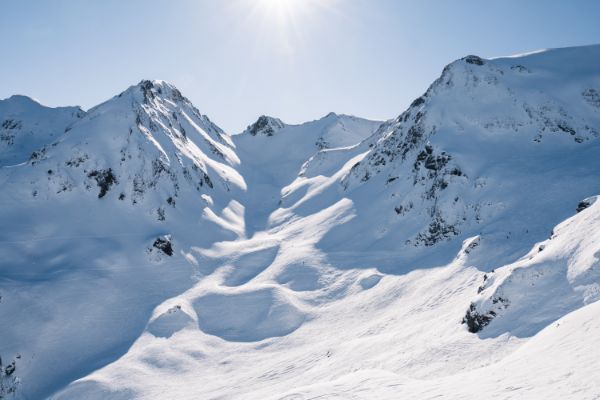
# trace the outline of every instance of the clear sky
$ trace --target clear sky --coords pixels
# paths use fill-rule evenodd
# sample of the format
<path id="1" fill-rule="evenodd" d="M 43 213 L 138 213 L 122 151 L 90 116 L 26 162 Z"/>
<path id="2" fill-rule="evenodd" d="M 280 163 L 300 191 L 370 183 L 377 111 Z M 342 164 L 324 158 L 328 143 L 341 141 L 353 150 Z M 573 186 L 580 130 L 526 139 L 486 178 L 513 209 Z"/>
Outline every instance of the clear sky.
<path id="1" fill-rule="evenodd" d="M 230 133 L 237 133 L 263 113 L 293 123 L 319 118 L 331 111 L 376 119 L 388 119 L 396 116 L 436 78 L 446 64 L 469 53 L 489 57 L 514 54 L 544 48 L 600 43 L 600 1 L 524 0 L 485 1 L 481 0 L 188 0 L 0 0 L 0 99 L 15 94 L 27 94 L 50 106 L 78 104 L 86 109 L 107 99 L 144 78 L 166 80 L 174 84 L 205 114 Z"/>

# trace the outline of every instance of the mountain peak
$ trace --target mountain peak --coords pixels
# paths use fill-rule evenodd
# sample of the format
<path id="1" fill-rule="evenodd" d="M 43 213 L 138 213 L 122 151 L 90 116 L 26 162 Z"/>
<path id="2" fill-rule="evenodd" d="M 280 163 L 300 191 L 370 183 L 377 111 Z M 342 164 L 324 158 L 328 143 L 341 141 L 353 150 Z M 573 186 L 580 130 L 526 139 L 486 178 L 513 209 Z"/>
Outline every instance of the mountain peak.
<path id="1" fill-rule="evenodd" d="M 144 102 L 147 103 L 157 97 L 166 98 L 178 102 L 186 100 L 179 90 L 174 85 L 162 80 L 142 80 L 136 85 L 129 89 L 142 94 Z"/>
<path id="2" fill-rule="evenodd" d="M 260 134 L 268 136 L 272 136 L 276 132 L 283 128 L 286 124 L 281 121 L 280 119 L 264 115 L 261 115 L 256 122 L 249 126 L 247 128 L 245 132 L 247 132 L 253 136 Z"/>
<path id="3" fill-rule="evenodd" d="M 485 64 L 485 60 L 478 56 L 474 55 L 468 55 L 464 57 L 460 60 L 467 62 L 466 63 L 474 65 L 481 66 Z"/>
<path id="4" fill-rule="evenodd" d="M 31 112 L 41 112 L 45 117 L 49 117 L 45 113 L 51 112 L 55 110 L 68 113 L 81 117 L 85 112 L 78 106 L 68 106 L 52 107 L 44 105 L 38 100 L 32 97 L 24 95 L 16 94 L 4 99 L 0 99 L 0 112 L 12 114 L 17 114 Z"/>
<path id="5" fill-rule="evenodd" d="M 17 94 L 12 96 L 2 101 L 4 101 L 17 104 L 26 105 L 41 105 L 41 104 L 38 100 L 28 96 L 24 95 Z"/>
<path id="6" fill-rule="evenodd" d="M 169 100 L 178 103 L 184 102 L 191 105 L 188 99 L 184 97 L 180 91 L 172 84 L 162 80 L 150 80 L 144 79 L 138 83 L 129 87 L 118 95 L 112 98 L 115 99 L 126 99 L 134 103 L 145 104 L 150 104 L 156 99 L 160 99 Z M 93 108 L 94 110 L 108 102 L 105 102 Z"/>

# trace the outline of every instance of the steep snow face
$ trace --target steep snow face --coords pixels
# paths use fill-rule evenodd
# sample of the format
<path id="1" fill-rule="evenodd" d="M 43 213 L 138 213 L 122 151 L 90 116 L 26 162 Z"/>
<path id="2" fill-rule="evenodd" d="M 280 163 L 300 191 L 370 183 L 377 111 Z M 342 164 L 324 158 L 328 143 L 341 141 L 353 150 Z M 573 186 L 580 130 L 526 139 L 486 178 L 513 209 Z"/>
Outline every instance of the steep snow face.
<path id="1" fill-rule="evenodd" d="M 268 224 L 269 215 L 278 208 L 283 188 L 293 182 L 301 171 L 302 166 L 311 156 L 324 149 L 354 146 L 373 134 L 382 123 L 350 116 L 331 113 L 321 119 L 298 125 L 288 125 L 275 118 L 262 116 L 257 121 L 241 134 L 233 136 L 237 153 L 241 159 L 240 170 L 248 185 L 248 190 L 240 200 L 251 213 L 247 213 L 246 227 L 250 236 L 258 230 L 264 229 Z"/>
<path id="2" fill-rule="evenodd" d="M 398 265 L 437 265 L 447 263 L 460 248 L 460 243 L 471 236 L 480 235 L 480 246 L 469 255 L 472 263 L 488 269 L 513 260 L 527 251 L 531 244 L 546 237 L 552 227 L 571 213 L 580 199 L 600 192 L 600 186 L 596 178 L 600 172 L 599 141 L 600 111 L 596 99 L 600 81 L 600 46 L 551 50 L 526 56 L 485 60 L 475 56 L 468 56 L 447 66 L 438 80 L 399 117 L 382 125 L 377 134 L 356 148 L 320 152 L 304 166 L 302 175 L 287 188 L 278 218 L 285 219 L 295 213 L 310 213 L 342 195 L 353 200 L 357 218 L 326 237 L 322 247 L 335 246 L 341 254 L 359 250 L 369 253 L 369 260 L 377 259 L 374 249 L 380 250 L 381 262 L 393 255 L 388 271 L 399 270 Z M 365 230 L 365 235 L 357 239 L 355 232 Z"/>
<path id="3" fill-rule="evenodd" d="M 46 198 L 64 195 L 74 191 L 95 191 L 98 198 L 109 197 L 134 204 L 141 203 L 148 197 L 154 198 L 150 202 L 158 208 L 172 205 L 182 191 L 196 190 L 200 195 L 205 189 L 226 192 L 233 188 L 244 189 L 244 180 L 234 168 L 239 162 L 232 145 L 231 138 L 199 112 L 176 88 L 164 82 L 156 81 L 142 81 L 114 98 L 90 110 L 85 116 L 63 129 L 65 133 L 52 143 L 46 144 L 31 153 L 26 167 L 4 171 L 9 183 L 18 176 L 27 176 L 30 185 L 22 185 L 14 190 L 28 191 L 32 198 L 40 196 Z M 42 128 L 47 132 L 53 130 L 51 126 Z M 158 197 L 163 197 L 161 205 Z"/>
<path id="4" fill-rule="evenodd" d="M 15 95 L 0 101 L 0 166 L 14 165 L 27 161 L 33 151 L 38 149 L 57 140 L 73 123 L 84 116 L 85 112 L 78 107 L 66 107 L 52 108 L 43 106 L 36 101 L 26 96 Z"/>
<path id="5" fill-rule="evenodd" d="M 499 335 L 507 331 L 519 336 L 530 336 L 536 332 L 567 313 L 583 306 L 600 300 L 600 261 L 597 257 L 600 253 L 600 204 L 595 196 L 581 202 L 582 211 L 555 227 L 550 238 L 533 246 L 532 250 L 515 263 L 497 269 L 492 273 L 485 274 L 482 284 L 478 290 L 479 294 L 466 315 L 465 320 L 472 332 L 480 332 L 484 336 Z"/>

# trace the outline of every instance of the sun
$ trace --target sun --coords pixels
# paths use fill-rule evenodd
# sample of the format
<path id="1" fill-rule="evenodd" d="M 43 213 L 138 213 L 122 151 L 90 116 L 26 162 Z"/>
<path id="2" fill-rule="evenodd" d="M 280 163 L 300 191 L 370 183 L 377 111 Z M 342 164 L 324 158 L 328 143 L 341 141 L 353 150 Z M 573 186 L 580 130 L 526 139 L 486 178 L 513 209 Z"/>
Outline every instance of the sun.
<path id="1" fill-rule="evenodd" d="M 254 5 L 254 13 L 257 17 L 257 29 L 266 35 L 263 38 L 262 45 L 269 43 L 275 43 L 278 52 L 290 56 L 298 53 L 305 43 L 304 36 L 309 28 L 315 24 L 316 18 L 323 4 L 333 0 L 251 0 Z"/>
<path id="2" fill-rule="evenodd" d="M 236 4 L 235 8 L 243 16 L 239 27 L 247 36 L 246 40 L 252 40 L 251 46 L 253 53 L 263 54 L 268 50 L 275 51 L 277 55 L 283 59 L 290 61 L 300 58 L 303 52 L 307 51 L 312 35 L 324 25 L 327 18 L 335 8 L 334 4 L 339 0 L 232 0 L 231 4 Z"/>
<path id="3" fill-rule="evenodd" d="M 313 1 L 309 0 L 256 0 L 258 4 L 257 5 L 266 16 L 278 22 L 288 22 L 296 17 L 300 14 L 306 13 L 312 5 Z"/>

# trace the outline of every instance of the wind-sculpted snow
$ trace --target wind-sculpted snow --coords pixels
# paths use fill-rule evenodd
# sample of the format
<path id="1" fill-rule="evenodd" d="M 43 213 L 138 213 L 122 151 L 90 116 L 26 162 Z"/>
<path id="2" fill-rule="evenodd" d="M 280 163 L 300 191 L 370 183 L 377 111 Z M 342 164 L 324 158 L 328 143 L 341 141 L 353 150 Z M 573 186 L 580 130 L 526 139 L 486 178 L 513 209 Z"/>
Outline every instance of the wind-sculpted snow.
<path id="1" fill-rule="evenodd" d="M 487 274 L 478 290 L 479 294 L 468 313 L 469 318 L 486 320 L 484 324 L 478 323 L 469 328 L 474 332 L 482 331 L 481 336 L 499 335 L 507 331 L 520 336 L 530 336 L 567 313 L 583 306 L 600 300 L 600 262 L 598 258 L 600 251 L 600 203 L 596 202 L 595 197 L 586 201 L 590 206 L 557 226 L 553 230 L 550 238 L 534 245 L 530 252 L 514 263 L 497 269 Z"/>
<path id="2" fill-rule="evenodd" d="M 198 317 L 199 328 L 203 331 L 230 341 L 241 342 L 249 342 L 260 341 L 267 338 L 287 335 L 297 329 L 302 323 L 305 318 L 304 314 L 286 299 L 283 294 L 273 289 L 262 289 L 257 291 L 226 294 L 210 294 L 198 298 L 194 304 Z"/>
<path id="3" fill-rule="evenodd" d="M 600 195 L 600 45 L 492 59 L 468 56 L 445 67 L 440 78 L 399 117 L 383 123 L 332 113 L 318 120 L 294 126 L 264 115 L 239 135 L 229 136 L 196 109 L 175 87 L 163 81 L 143 81 L 86 113 L 76 108 L 50 109 L 19 97 L 0 101 L 0 134 L 13 137 L 0 148 L 1 225 L 10 228 L 0 231 L 0 383 L 0 397 L 75 399 L 239 398 L 243 399 L 376 398 L 545 398 L 595 398 L 598 394 L 595 341 L 600 329 L 594 318 L 599 305 Z"/>

